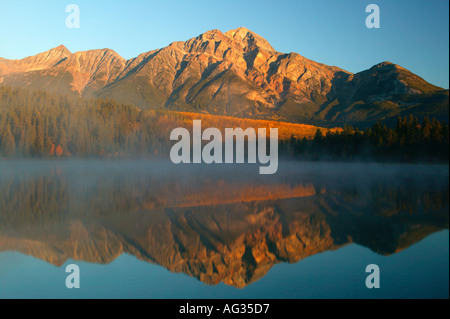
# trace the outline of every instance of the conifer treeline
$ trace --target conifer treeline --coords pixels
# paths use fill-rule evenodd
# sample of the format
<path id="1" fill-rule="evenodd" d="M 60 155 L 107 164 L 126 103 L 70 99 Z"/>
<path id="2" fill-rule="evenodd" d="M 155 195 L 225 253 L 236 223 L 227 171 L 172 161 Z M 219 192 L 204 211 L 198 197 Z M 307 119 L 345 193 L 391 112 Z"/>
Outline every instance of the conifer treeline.
<path id="1" fill-rule="evenodd" d="M 142 111 L 133 106 L 120 104 L 107 100 L 91 100 L 61 96 L 40 91 L 29 92 L 25 90 L 6 87 L 0 87 L 0 156 L 15 157 L 77 156 L 81 157 L 98 156 L 125 156 L 156 155 L 163 150 L 169 147 L 170 126 L 174 127 L 180 120 L 174 113 L 151 111 Z"/>
<path id="2" fill-rule="evenodd" d="M 292 139 L 288 141 L 281 141 L 280 152 L 298 158 L 310 160 L 324 159 L 333 160 L 369 160 L 367 159 L 412 162 L 416 161 L 449 162 L 449 126 L 445 123 L 430 119 L 425 117 L 422 123 L 419 123 L 418 118 L 411 115 L 407 117 L 399 117 L 394 128 L 387 127 L 380 122 L 375 123 L 372 127 L 362 131 L 346 125 L 342 131 L 328 132 L 324 135 L 321 130 L 317 130 L 313 140 L 300 139 Z"/>
<path id="3" fill-rule="evenodd" d="M 186 125 L 186 118 L 179 114 L 171 112 L 141 110 L 133 106 L 120 104 L 110 100 L 102 100 L 71 98 L 41 91 L 30 92 L 26 90 L 0 86 L 0 157 L 65 157 L 74 156 L 81 157 L 104 156 L 168 156 L 172 142 L 168 139 L 173 128 Z M 449 129 L 448 124 L 426 119 L 421 124 L 416 117 L 411 116 L 407 118 L 400 118 L 394 128 L 390 128 L 379 122 L 369 129 L 362 131 L 347 126 L 341 131 L 329 131 L 324 134 L 319 128 L 313 140 L 293 138 L 280 142 L 280 154 L 296 158 L 311 160 L 322 159 L 353 160 L 364 159 L 413 161 L 449 161 Z"/>

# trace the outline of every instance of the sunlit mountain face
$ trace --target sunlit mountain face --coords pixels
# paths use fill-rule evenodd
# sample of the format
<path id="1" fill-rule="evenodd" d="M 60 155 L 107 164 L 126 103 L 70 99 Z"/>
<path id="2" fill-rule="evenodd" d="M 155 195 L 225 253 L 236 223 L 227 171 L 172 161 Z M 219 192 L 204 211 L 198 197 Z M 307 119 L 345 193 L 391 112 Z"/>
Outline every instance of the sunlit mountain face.
<path id="1" fill-rule="evenodd" d="M 314 61 L 294 52 L 288 53 L 279 52 L 263 37 L 248 29 L 242 27 L 222 33 L 220 30 L 210 30 L 188 40 L 174 42 L 163 48 L 155 48 L 127 61 L 111 49 L 95 49 L 71 53 L 63 44 L 42 53 L 19 60 L 0 59 L 0 84 L 30 89 L 38 89 L 63 95 L 104 99 L 108 98 L 144 109 L 165 109 L 249 118 L 271 119 L 333 127 L 349 124 L 367 128 L 380 119 L 394 125 L 398 116 L 414 115 L 421 119 L 425 116 L 448 122 L 448 90 L 433 85 L 405 68 L 389 62 L 374 61 L 374 67 L 356 73 Z"/>
<path id="2" fill-rule="evenodd" d="M 0 252 L 17 251 L 59 266 L 69 259 L 102 264 L 108 264 L 126 252 L 146 262 L 159 264 L 173 272 L 182 272 L 212 286 L 221 282 L 236 287 L 244 287 L 263 277 L 277 263 L 294 263 L 320 252 L 337 249 L 349 243 L 356 243 L 384 255 L 394 254 L 408 247 L 434 232 L 448 227 L 449 186 L 447 166 L 353 164 L 283 163 L 278 173 L 270 177 L 257 175 L 251 165 L 217 166 L 202 165 L 183 167 L 161 162 L 127 161 L 91 161 L 76 160 L 63 162 L 41 161 L 10 161 L 0 163 Z"/>

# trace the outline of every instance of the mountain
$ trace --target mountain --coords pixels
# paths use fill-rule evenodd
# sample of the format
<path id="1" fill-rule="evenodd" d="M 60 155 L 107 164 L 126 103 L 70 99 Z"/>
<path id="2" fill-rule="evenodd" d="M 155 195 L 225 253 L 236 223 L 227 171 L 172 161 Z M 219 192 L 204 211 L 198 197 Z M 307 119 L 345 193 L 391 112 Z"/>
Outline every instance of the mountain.
<path id="1" fill-rule="evenodd" d="M 74 94 L 84 96 L 94 96 L 96 92 L 116 79 L 125 66 L 126 60 L 113 51 L 108 49 L 98 50 L 91 50 L 83 52 L 71 53 L 64 46 L 60 46 L 35 56 L 16 61 L 8 61 L 2 64 L 8 67 L 1 68 L 2 62 L 0 60 L 0 73 L 6 74 L 3 82 L 13 86 L 43 89 L 52 92 L 66 94 Z"/>
<path id="2" fill-rule="evenodd" d="M 278 53 L 264 38 L 244 27 L 223 33 L 218 30 L 212 30 L 183 42 L 174 42 L 164 48 L 147 52 L 129 60 L 124 59 L 110 49 L 94 50 L 72 53 L 63 46 L 58 47 L 37 55 L 20 60 L 0 59 L 0 82 L 8 85 L 47 90 L 58 93 L 100 98 L 111 98 L 119 102 L 132 104 L 145 109 L 165 109 L 252 118 L 272 119 L 320 125 L 355 124 L 367 126 L 380 119 L 387 120 L 411 113 L 420 117 L 428 116 L 448 121 L 448 91 L 433 85 L 400 66 L 387 62 L 380 63 L 369 69 L 355 74 L 336 67 L 315 62 L 295 53 Z"/>

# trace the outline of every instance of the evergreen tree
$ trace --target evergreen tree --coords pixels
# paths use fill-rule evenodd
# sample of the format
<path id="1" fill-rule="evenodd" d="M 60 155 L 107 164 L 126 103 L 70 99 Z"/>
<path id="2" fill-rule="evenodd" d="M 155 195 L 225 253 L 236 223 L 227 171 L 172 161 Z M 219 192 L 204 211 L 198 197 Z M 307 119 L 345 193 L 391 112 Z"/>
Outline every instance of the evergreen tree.
<path id="1" fill-rule="evenodd" d="M 2 135 L 1 152 L 6 156 L 11 156 L 15 155 L 16 151 L 16 146 L 14 138 L 10 128 L 8 124 L 5 128 Z"/>

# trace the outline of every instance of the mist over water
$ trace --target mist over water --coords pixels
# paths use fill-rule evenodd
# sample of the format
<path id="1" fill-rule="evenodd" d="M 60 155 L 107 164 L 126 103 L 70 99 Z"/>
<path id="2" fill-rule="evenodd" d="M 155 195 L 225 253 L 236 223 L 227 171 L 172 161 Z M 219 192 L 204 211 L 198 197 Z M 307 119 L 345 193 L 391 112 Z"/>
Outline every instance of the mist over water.
<path id="1" fill-rule="evenodd" d="M 0 252 L 19 252 L 60 267 L 71 261 L 104 265 L 104 272 L 115 261 L 129 255 L 148 264 L 158 264 L 174 273 L 183 273 L 201 282 L 204 286 L 245 288 L 269 282 L 279 263 L 300 264 L 320 253 L 345 251 L 343 247 L 356 244 L 380 256 L 392 256 L 400 253 L 405 254 L 429 235 L 448 228 L 449 182 L 449 165 L 426 165 L 280 162 L 278 172 L 273 175 L 259 175 L 257 164 L 209 165 L 199 164 L 177 165 L 166 161 L 124 160 L 18 160 L 0 162 Z M 448 261 L 443 241 L 436 246 L 436 255 Z M 287 286 L 288 297 L 298 297 L 297 293 Z M 448 267 L 440 270 L 448 279 Z M 423 269 L 423 277 L 427 278 L 430 269 Z M 440 289 L 448 294 L 448 284 Z M 341 256 L 334 260 L 337 265 Z"/>

